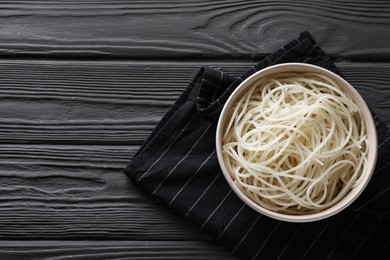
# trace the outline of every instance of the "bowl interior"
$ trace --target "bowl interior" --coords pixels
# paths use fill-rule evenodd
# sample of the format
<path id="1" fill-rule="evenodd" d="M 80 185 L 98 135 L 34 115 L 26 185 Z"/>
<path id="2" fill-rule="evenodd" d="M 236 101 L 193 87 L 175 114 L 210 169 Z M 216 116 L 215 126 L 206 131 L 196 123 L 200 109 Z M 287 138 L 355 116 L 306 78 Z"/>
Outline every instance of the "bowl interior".
<path id="1" fill-rule="evenodd" d="M 347 82 L 335 73 L 320 67 L 308 64 L 300 63 L 285 63 L 272 66 L 255 73 L 241 83 L 231 95 L 225 105 L 221 113 L 218 123 L 216 135 L 216 147 L 219 164 L 226 179 L 233 190 L 248 206 L 263 214 L 276 219 L 291 222 L 308 222 L 323 219 L 338 213 L 352 203 L 362 192 L 368 183 L 372 175 L 376 163 L 377 153 L 377 135 L 374 121 L 371 113 L 366 103 L 357 91 Z M 361 183 L 350 191 L 343 199 L 331 207 L 320 212 L 303 215 L 291 215 L 274 212 L 262 207 L 247 197 L 236 185 L 226 167 L 222 154 L 222 136 L 229 120 L 230 111 L 235 102 L 238 100 L 252 83 L 262 77 L 284 72 L 313 72 L 322 74 L 330 78 L 336 82 L 344 93 L 348 94 L 360 109 L 367 129 L 368 146 L 368 166 L 363 173 L 363 178 Z"/>

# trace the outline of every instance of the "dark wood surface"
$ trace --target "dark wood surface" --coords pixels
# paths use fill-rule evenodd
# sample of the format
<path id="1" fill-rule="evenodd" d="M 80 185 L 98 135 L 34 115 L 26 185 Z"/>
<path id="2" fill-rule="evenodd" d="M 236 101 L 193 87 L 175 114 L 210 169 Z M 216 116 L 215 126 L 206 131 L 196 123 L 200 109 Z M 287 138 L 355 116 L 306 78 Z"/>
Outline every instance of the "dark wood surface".
<path id="1" fill-rule="evenodd" d="M 186 258 L 209 259 L 212 254 L 217 259 L 235 259 L 228 250 L 216 243 L 196 226 L 176 212 L 140 191 L 121 171 L 154 127 L 184 89 L 201 65 L 209 65 L 237 75 L 268 53 L 292 39 L 301 31 L 309 30 L 320 44 L 332 57 L 344 75 L 358 90 L 386 124 L 390 126 L 390 1 L 348 1 L 343 3 L 323 0 L 310 1 L 220 1 L 108 1 L 0 1 L 0 240 L 0 259 L 59 259 L 63 257 L 78 259 L 181 259 Z"/>

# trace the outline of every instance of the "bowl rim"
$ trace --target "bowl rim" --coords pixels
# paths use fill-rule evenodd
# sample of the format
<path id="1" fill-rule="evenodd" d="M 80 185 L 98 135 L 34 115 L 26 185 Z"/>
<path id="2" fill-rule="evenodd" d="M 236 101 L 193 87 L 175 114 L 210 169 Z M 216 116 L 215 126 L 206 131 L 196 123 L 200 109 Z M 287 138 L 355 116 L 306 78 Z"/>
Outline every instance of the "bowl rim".
<path id="1" fill-rule="evenodd" d="M 368 106 L 362 97 L 353 86 L 344 79 L 333 72 L 321 67 L 315 65 L 304 63 L 280 63 L 282 64 L 273 65 L 258 71 L 254 73 L 238 85 L 229 97 L 224 105 L 218 120 L 215 139 L 216 145 L 217 158 L 223 174 L 229 185 L 240 199 L 247 205 L 262 214 L 275 219 L 290 222 L 309 222 L 321 220 L 334 215 L 345 209 L 359 197 L 369 182 L 374 171 L 377 159 L 378 149 L 377 133 L 376 129 L 375 122 Z M 316 72 L 325 75 L 338 82 L 343 92 L 348 92 L 348 94 L 359 107 L 366 126 L 367 135 L 369 145 L 368 164 L 361 183 L 350 191 L 338 202 L 332 206 L 319 212 L 303 215 L 291 215 L 272 211 L 261 206 L 250 199 L 244 194 L 234 182 L 225 165 L 222 153 L 222 142 L 223 126 L 225 126 L 226 119 L 231 105 L 252 82 L 264 76 L 286 72 L 305 72 L 299 70 L 307 70 L 307 72 Z"/>

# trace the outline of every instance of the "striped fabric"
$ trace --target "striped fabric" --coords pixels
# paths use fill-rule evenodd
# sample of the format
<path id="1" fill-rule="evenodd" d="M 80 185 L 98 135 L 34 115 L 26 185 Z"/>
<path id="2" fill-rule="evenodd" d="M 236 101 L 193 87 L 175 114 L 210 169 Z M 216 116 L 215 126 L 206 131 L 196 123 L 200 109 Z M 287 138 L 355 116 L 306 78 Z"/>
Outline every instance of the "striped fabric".
<path id="1" fill-rule="evenodd" d="M 296 39 L 265 59 L 238 78 L 204 66 L 180 97 L 154 130 L 127 167 L 124 172 L 151 194 L 161 199 L 195 222 L 222 244 L 231 249 L 232 253 L 244 259 L 390 259 L 390 133 L 386 126 L 375 116 L 379 140 L 379 156 L 376 171 L 366 190 L 359 199 L 344 211 L 328 219 L 311 223 L 297 224 L 278 221 L 259 214 L 247 206 L 232 192 L 224 178 L 218 165 L 214 144 L 216 123 L 222 107 L 233 90 L 246 78 L 256 71 L 274 64 L 289 62 L 303 62 L 318 65 L 339 73 L 337 69 L 326 54 L 318 46 L 306 31 Z"/>

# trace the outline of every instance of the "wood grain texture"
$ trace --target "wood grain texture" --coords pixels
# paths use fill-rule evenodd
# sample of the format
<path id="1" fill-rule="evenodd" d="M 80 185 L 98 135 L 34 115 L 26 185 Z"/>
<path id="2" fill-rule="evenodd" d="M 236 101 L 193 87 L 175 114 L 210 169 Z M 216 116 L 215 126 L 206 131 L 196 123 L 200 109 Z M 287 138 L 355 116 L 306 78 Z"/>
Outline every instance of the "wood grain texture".
<path id="1" fill-rule="evenodd" d="M 4 144 L 23 143 L 50 144 L 73 144 L 106 145 L 112 144 L 127 145 L 138 145 L 143 142 L 161 118 L 188 84 L 202 64 L 220 68 L 227 72 L 238 75 L 255 62 L 145 62 L 109 61 L 105 62 L 57 61 L 24 61 L 2 60 L 0 64 L 0 142 Z M 390 126 L 390 89 L 389 84 L 390 76 L 390 63 L 337 63 L 345 77 L 356 87 L 373 109 Z"/>
<path id="2" fill-rule="evenodd" d="M 137 1 L 65 0 L 28 0 L 0 1 L 0 133 L 0 259 L 211 259 L 234 259 L 227 250 L 217 244 L 196 226 L 176 212 L 143 192 L 121 172 L 124 167 L 161 118 L 188 84 L 202 64 L 218 67 L 236 76 L 260 58 L 296 37 L 301 31 L 309 30 L 324 49 L 337 61 L 375 61 L 375 63 L 337 63 L 345 77 L 354 85 L 383 120 L 390 126 L 390 24 L 390 2 L 383 0 L 374 1 L 280 0 L 243 1 L 225 0 L 164 1 L 156 0 Z"/>
<path id="3" fill-rule="evenodd" d="M 231 260 L 236 259 L 226 250 L 212 243 L 208 243 L 196 241 L 144 241 L 140 242 L 134 241 L 2 241 L 0 245 L 0 259 L 6 259 L 29 260 L 56 260 L 63 259 L 86 260 L 141 259 L 155 260 L 160 259 L 191 259 L 206 260 L 210 259 L 221 260 Z"/>
<path id="4" fill-rule="evenodd" d="M 21 0 L 23 1 L 0 1 L 0 55 L 28 55 L 60 57 L 104 57 L 168 59 L 175 58 L 246 58 L 264 55 L 290 40 L 303 30 L 309 30 L 328 53 L 354 60 L 390 60 L 390 55 L 390 4 L 387 0 L 367 1 L 338 1 L 316 0 L 309 3 L 305 0 L 242 1 L 226 0 L 209 1 L 205 0 L 187 1 L 101 1 L 97 0 L 81 1 L 61 1 L 57 0 L 43 1 Z"/>
<path id="5" fill-rule="evenodd" d="M 145 194 L 129 180 L 122 170 L 138 148 L 134 146 L 109 146 L 19 145 L 0 145 L 0 239 L 116 239 L 139 240 L 211 240 L 211 238 L 189 221 L 173 210 L 163 205 L 158 201 Z"/>

